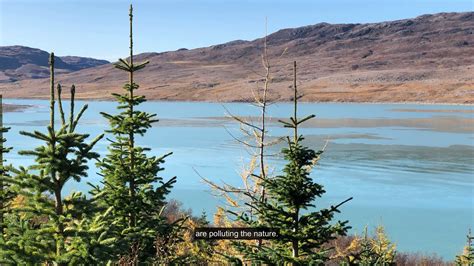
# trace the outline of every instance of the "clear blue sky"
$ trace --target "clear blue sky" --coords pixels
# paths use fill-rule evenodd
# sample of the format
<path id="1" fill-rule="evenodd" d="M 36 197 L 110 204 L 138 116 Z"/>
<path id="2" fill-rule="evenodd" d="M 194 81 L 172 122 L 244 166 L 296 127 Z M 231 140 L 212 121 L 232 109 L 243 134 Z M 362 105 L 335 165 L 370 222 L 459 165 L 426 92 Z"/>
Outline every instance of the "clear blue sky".
<path id="1" fill-rule="evenodd" d="M 263 36 L 265 31 L 265 17 L 268 17 L 268 32 L 270 33 L 282 28 L 295 27 L 324 22 L 334 23 L 367 22 L 375 22 L 407 18 L 429 13 L 473 11 L 474 0 L 329 0 L 325 1 L 311 0 L 253 0 L 173 0 L 126 1 L 116 0 L 0 0 L 0 45 L 24 45 L 54 52 L 58 55 L 78 55 L 113 60 L 126 55 L 128 47 L 128 5 L 133 2 L 135 11 L 135 41 L 136 53 L 169 51 L 181 48 L 197 48 L 239 39 L 250 40 Z"/>

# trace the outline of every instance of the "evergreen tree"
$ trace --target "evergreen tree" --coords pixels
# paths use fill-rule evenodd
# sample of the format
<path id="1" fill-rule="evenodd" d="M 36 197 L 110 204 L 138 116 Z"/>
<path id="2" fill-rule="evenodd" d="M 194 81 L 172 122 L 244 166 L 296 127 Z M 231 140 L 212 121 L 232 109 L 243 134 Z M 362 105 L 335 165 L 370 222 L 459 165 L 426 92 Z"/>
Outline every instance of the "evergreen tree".
<path id="1" fill-rule="evenodd" d="M 8 205 L 15 195 L 8 187 L 8 184 L 5 179 L 7 179 L 9 175 L 9 167 L 4 165 L 5 160 L 4 159 L 4 154 L 8 153 L 12 149 L 8 147 L 5 147 L 6 139 L 3 135 L 8 132 L 10 128 L 4 127 L 3 124 L 3 106 L 2 95 L 0 95 L 0 237 L 3 237 L 5 225 L 5 216 L 8 210 Z"/>
<path id="2" fill-rule="evenodd" d="M 313 115 L 300 119 L 297 116 L 298 97 L 296 83 L 296 61 L 294 67 L 294 113 L 289 122 L 281 121 L 285 127 L 292 128 L 294 133 L 292 138 L 287 138 L 288 147 L 283 149 L 282 152 L 287 163 L 283 170 L 283 174 L 261 180 L 267 192 L 267 198 L 263 201 L 256 197 L 248 204 L 259 217 L 258 224 L 280 230 L 280 239 L 272 240 L 271 245 L 260 246 L 243 242 L 236 242 L 237 248 L 249 259 L 255 262 L 280 265 L 289 263 L 295 265 L 321 264 L 328 260 L 328 252 L 330 248 L 327 243 L 339 235 L 345 235 L 348 228 L 347 221 L 339 221 L 333 226 L 330 222 L 340 206 L 351 198 L 335 206 L 310 212 L 309 208 L 316 208 L 313 202 L 326 192 L 321 185 L 314 182 L 309 175 L 311 170 L 320 158 L 322 151 L 317 152 L 300 144 L 304 138 L 297 132 L 300 124 L 314 117 Z M 245 212 L 238 215 L 238 219 L 252 226 L 257 223 Z"/>
<path id="3" fill-rule="evenodd" d="M 156 245 L 158 249 L 153 263 L 157 265 L 212 265 L 220 261 L 213 258 L 216 241 L 200 240 L 194 239 L 194 232 L 196 228 L 210 226 L 205 213 L 198 217 L 194 216 L 190 209 L 186 210 L 181 209 L 182 204 L 175 200 L 170 200 L 167 204 L 167 206 L 162 215 L 170 222 L 178 220 L 183 221 L 177 226 L 173 227 L 175 230 L 166 235 L 158 236 Z"/>
<path id="4" fill-rule="evenodd" d="M 109 223 L 118 239 L 114 244 L 116 259 L 121 263 L 134 264 L 151 260 L 159 248 L 155 242 L 157 236 L 173 231 L 168 223 L 160 216 L 165 204 L 165 198 L 176 181 L 176 176 L 166 182 L 157 174 L 164 169 L 160 166 L 171 153 L 158 157 L 146 155 L 150 148 L 139 147 L 135 142 L 137 136 L 142 136 L 152 127 L 152 123 L 157 122 L 156 115 L 137 110 L 138 105 L 146 101 L 145 96 L 138 96 L 134 93 L 139 87 L 134 80 L 135 72 L 145 67 L 149 62 L 134 63 L 133 48 L 132 21 L 133 21 L 132 6 L 130 6 L 130 56 L 128 60 L 121 59 L 115 64 L 116 68 L 128 73 L 129 81 L 123 86 L 124 94 L 112 94 L 118 102 L 118 109 L 122 111 L 117 114 L 101 113 L 109 122 L 111 129 L 107 131 L 115 137 L 110 140 L 109 152 L 107 156 L 97 164 L 103 179 L 102 186 L 96 186 L 93 192 L 99 203 L 104 208 L 113 207 Z"/>
<path id="5" fill-rule="evenodd" d="M 12 209 L 16 214 L 10 217 L 9 227 L 5 230 L 9 240 L 7 244 L 8 256 L 5 260 L 15 264 L 43 263 L 60 265 L 91 262 L 95 260 L 90 256 L 94 253 L 87 249 L 92 247 L 90 241 L 84 241 L 93 234 L 86 225 L 95 225 L 94 231 L 100 229 L 97 222 L 87 220 L 92 210 L 83 206 L 89 206 L 89 202 L 82 193 L 74 193 L 68 197 L 63 197 L 63 189 L 67 182 L 78 181 L 87 176 L 87 162 L 92 159 L 96 159 L 100 156 L 91 150 L 103 135 L 99 135 L 89 143 L 85 143 L 89 135 L 76 132 L 76 128 L 81 117 L 88 108 L 86 104 L 75 116 L 74 98 L 75 88 L 71 86 L 71 99 L 69 119 L 66 120 L 61 97 L 62 89 L 58 83 L 57 88 L 58 108 L 61 121 L 59 129 L 55 129 L 55 112 L 56 106 L 54 72 L 54 54 L 50 54 L 50 122 L 45 133 L 39 131 L 29 132 L 20 131 L 20 134 L 46 143 L 30 151 L 20 151 L 19 154 L 35 157 L 35 163 L 27 168 L 21 167 L 15 171 L 15 181 L 11 188 L 23 199 L 21 204 Z"/>
<path id="6" fill-rule="evenodd" d="M 456 256 L 456 265 L 465 266 L 469 266 L 474 265 L 474 241 L 473 243 L 474 237 L 471 233 L 470 229 L 469 232 L 467 236 L 467 243 L 461 255 Z"/>
<path id="7" fill-rule="evenodd" d="M 376 226 L 374 234 L 371 238 L 368 233 L 367 227 L 365 228 L 363 237 L 355 236 L 348 246 L 343 250 L 336 248 L 338 252 L 333 258 L 336 259 L 342 259 L 339 264 L 343 266 L 346 265 L 396 265 L 395 261 L 396 257 L 396 246 L 390 241 L 385 233 L 383 226 Z"/>
<path id="8" fill-rule="evenodd" d="M 3 126 L 3 106 L 2 95 L 0 95 L 0 264 L 8 262 L 7 257 L 9 256 L 10 250 L 8 247 L 7 243 L 10 239 L 6 232 L 6 228 L 9 223 L 8 219 L 9 219 L 8 215 L 9 209 L 16 194 L 11 191 L 9 181 L 11 181 L 10 174 L 11 166 L 5 166 L 4 154 L 6 154 L 12 149 L 8 147 L 5 147 L 6 141 L 3 134 L 8 132 L 9 128 Z"/>

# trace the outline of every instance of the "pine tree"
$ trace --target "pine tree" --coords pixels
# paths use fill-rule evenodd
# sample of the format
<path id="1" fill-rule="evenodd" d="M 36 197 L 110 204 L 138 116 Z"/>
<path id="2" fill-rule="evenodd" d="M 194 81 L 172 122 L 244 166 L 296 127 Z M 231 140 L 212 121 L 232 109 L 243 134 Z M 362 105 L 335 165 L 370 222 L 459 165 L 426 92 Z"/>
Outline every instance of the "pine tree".
<path id="1" fill-rule="evenodd" d="M 311 170 L 320 158 L 322 151 L 317 152 L 302 145 L 303 137 L 298 132 L 300 124 L 314 117 L 314 114 L 301 119 L 297 117 L 298 98 L 296 83 L 296 61 L 294 67 L 294 113 L 289 122 L 281 121 L 285 127 L 293 128 L 293 138 L 287 137 L 288 148 L 283 148 L 282 152 L 287 163 L 283 170 L 283 174 L 263 180 L 263 184 L 267 192 L 268 197 L 264 202 L 255 197 L 249 205 L 259 217 L 259 224 L 280 230 L 280 238 L 272 241 L 270 246 L 261 246 L 249 244 L 245 242 L 237 242 L 236 246 L 247 258 L 255 262 L 281 265 L 285 263 L 296 265 L 321 264 L 328 260 L 328 250 L 327 243 L 339 235 L 344 235 L 348 229 L 347 222 L 338 221 L 334 226 L 330 223 L 339 207 L 351 198 L 335 206 L 310 212 L 310 208 L 315 208 L 314 201 L 326 192 L 321 185 L 314 182 L 309 175 Z M 238 218 L 249 225 L 254 225 L 255 221 L 249 219 L 248 213 L 241 213 Z"/>
<path id="2" fill-rule="evenodd" d="M 15 182 L 12 188 L 24 200 L 21 204 L 12 209 L 15 213 L 11 218 L 7 231 L 9 255 L 6 260 L 16 264 L 35 263 L 43 263 L 60 265 L 91 262 L 91 252 L 84 247 L 90 247 L 90 241 L 83 242 L 90 236 L 84 225 L 94 225 L 93 221 L 89 222 L 88 217 L 91 213 L 83 206 L 88 206 L 89 202 L 82 193 L 77 192 L 68 197 L 63 197 L 63 189 L 67 182 L 80 182 L 82 178 L 87 177 L 88 161 L 100 157 L 97 153 L 92 151 L 93 147 L 104 135 L 99 135 L 89 143 L 85 143 L 89 135 L 75 132 L 80 119 L 89 106 L 83 106 L 76 116 L 74 104 L 75 86 L 71 86 L 71 100 L 69 118 L 66 120 L 61 97 L 62 89 L 59 83 L 55 92 L 54 69 L 54 54 L 50 54 L 50 122 L 45 133 L 39 131 L 29 132 L 20 131 L 20 134 L 46 143 L 30 151 L 20 151 L 18 154 L 35 157 L 35 163 L 27 168 L 21 167 L 15 171 Z M 61 122 L 59 128 L 55 129 L 56 93 L 57 92 L 58 109 Z"/>
<path id="3" fill-rule="evenodd" d="M 171 152 L 160 157 L 146 155 L 150 149 L 136 145 L 136 138 L 144 135 L 153 123 L 157 122 L 156 115 L 137 110 L 139 105 L 146 101 L 146 97 L 135 95 L 135 91 L 139 88 L 134 79 L 135 72 L 145 67 L 149 62 L 134 63 L 132 24 L 133 19 L 132 6 L 130 6 L 129 14 L 130 22 L 130 56 L 128 60 L 121 59 L 115 64 L 116 68 L 128 73 L 129 81 L 123 86 L 124 94 L 113 94 L 118 103 L 118 109 L 122 111 L 117 114 L 101 113 L 109 122 L 111 128 L 107 131 L 115 137 L 110 140 L 109 152 L 107 156 L 97 164 L 103 179 L 102 186 L 95 186 L 93 194 L 103 208 L 113 207 L 109 223 L 118 239 L 114 246 L 116 258 L 120 263 L 134 264 L 151 260 L 159 247 L 154 246 L 157 235 L 166 234 L 171 231 L 170 226 L 160 215 L 166 203 L 165 198 L 176 181 L 176 176 L 166 181 L 157 174 L 164 169 L 160 166 Z"/>
<path id="4" fill-rule="evenodd" d="M 3 124 L 3 106 L 2 95 L 0 95 L 0 264 L 9 262 L 7 259 L 11 251 L 9 248 L 7 243 L 12 239 L 6 234 L 6 229 L 9 223 L 9 219 L 8 215 L 12 202 L 16 195 L 11 189 L 9 181 L 11 181 L 10 174 L 11 170 L 11 166 L 4 165 L 5 161 L 4 158 L 4 154 L 6 154 L 12 149 L 9 147 L 5 147 L 6 139 L 3 134 L 8 132 L 10 128 L 4 127 Z"/>
<path id="5" fill-rule="evenodd" d="M 153 262 L 156 265 L 213 265 L 220 261 L 213 258 L 216 241 L 200 240 L 194 239 L 194 232 L 196 228 L 210 226 L 205 213 L 198 217 L 193 215 L 191 210 L 185 210 L 181 209 L 182 203 L 172 199 L 168 203 L 163 215 L 169 222 L 173 222 L 177 220 L 183 221 L 177 226 L 173 227 L 175 230 L 164 236 L 157 237 L 157 253 Z"/>
<path id="6" fill-rule="evenodd" d="M 0 95 L 0 237 L 3 237 L 5 225 L 5 216 L 8 210 L 8 205 L 15 195 L 8 187 L 8 184 L 5 179 L 8 179 L 9 173 L 9 167 L 4 165 L 5 160 L 4 159 L 4 154 L 8 153 L 12 149 L 9 147 L 5 147 L 6 140 L 3 134 L 8 132 L 10 128 L 4 127 L 3 124 L 3 106 L 2 95 Z"/>
<path id="7" fill-rule="evenodd" d="M 465 266 L 469 266 L 474 265 L 474 236 L 472 236 L 470 228 L 467 237 L 467 243 L 461 255 L 456 256 L 456 265 Z"/>
<path id="8" fill-rule="evenodd" d="M 383 226 L 377 226 L 373 236 L 369 236 L 367 228 L 365 228 L 363 237 L 355 236 L 349 245 L 345 250 L 338 250 L 338 254 L 332 258 L 342 258 L 339 264 L 343 266 L 346 265 L 396 265 L 395 261 L 396 255 L 396 246 L 390 241 L 385 233 Z"/>
<path id="9" fill-rule="evenodd" d="M 360 265 L 358 264 L 367 265 L 373 265 L 378 261 L 379 257 L 375 250 L 374 246 L 373 245 L 373 241 L 369 238 L 367 226 L 364 231 L 364 237 L 362 238 L 357 238 L 353 241 L 355 241 L 360 245 L 358 246 L 359 250 L 356 253 L 352 254 L 354 258 L 351 265 Z"/>

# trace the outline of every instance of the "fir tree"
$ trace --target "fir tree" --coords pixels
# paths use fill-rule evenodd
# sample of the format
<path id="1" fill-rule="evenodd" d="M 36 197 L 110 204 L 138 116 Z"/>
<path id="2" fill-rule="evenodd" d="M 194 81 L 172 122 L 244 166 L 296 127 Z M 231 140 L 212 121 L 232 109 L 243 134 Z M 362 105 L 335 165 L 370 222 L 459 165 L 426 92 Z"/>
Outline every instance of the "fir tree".
<path id="1" fill-rule="evenodd" d="M 115 64 L 116 68 L 128 73 L 129 81 L 123 86 L 124 94 L 113 94 L 119 104 L 118 109 L 122 111 L 117 114 L 101 113 L 109 122 L 111 128 L 107 131 L 115 137 L 110 140 L 109 152 L 107 156 L 97 164 L 103 179 L 102 186 L 96 186 L 93 194 L 103 208 L 113 207 L 110 224 L 117 237 L 117 241 L 114 245 L 116 258 L 120 263 L 134 264 L 151 260 L 159 247 L 155 247 L 155 238 L 159 235 L 172 231 L 169 224 L 160 216 L 165 204 L 165 198 L 176 181 L 176 176 L 165 182 L 158 174 L 163 169 L 161 165 L 170 153 L 160 157 L 148 156 L 149 148 L 139 147 L 135 141 L 138 136 L 142 136 L 152 127 L 152 123 L 157 122 L 156 115 L 138 110 L 138 106 L 146 100 L 144 96 L 138 96 L 134 93 L 139 87 L 134 80 L 135 72 L 145 67 L 149 62 L 134 63 L 132 24 L 133 18 L 131 5 L 129 14 L 130 22 L 130 56 L 128 60 L 121 59 Z"/>
<path id="2" fill-rule="evenodd" d="M 263 184 L 267 192 L 267 199 L 263 201 L 255 197 L 249 205 L 259 217 L 258 224 L 278 229 L 280 233 L 280 238 L 272 241 L 270 246 L 261 246 L 249 244 L 245 242 L 237 242 L 236 247 L 251 261 L 272 264 L 285 264 L 289 263 L 295 265 L 321 264 L 328 260 L 328 250 L 327 243 L 339 235 L 345 235 L 348 228 L 347 221 L 338 221 L 335 225 L 329 224 L 342 204 L 350 200 L 351 198 L 335 206 L 310 212 L 310 208 L 316 208 L 314 201 L 326 192 L 321 185 L 314 182 L 309 175 L 311 170 L 320 158 L 322 151 L 317 152 L 302 145 L 303 137 L 298 132 L 300 124 L 314 117 L 314 114 L 301 119 L 297 117 L 298 98 L 296 83 L 296 61 L 294 67 L 294 114 L 288 121 L 281 121 L 285 127 L 293 128 L 293 137 L 287 137 L 288 148 L 283 148 L 282 152 L 287 163 L 283 170 L 283 174 L 263 180 Z M 240 213 L 238 218 L 251 226 L 255 224 L 255 220 L 249 219 L 248 213 Z"/>
<path id="3" fill-rule="evenodd" d="M 35 263 L 43 263 L 60 265 L 91 262 L 91 252 L 86 247 L 90 247 L 90 241 L 83 242 L 90 236 L 85 224 L 94 225 L 93 221 L 89 222 L 88 217 L 90 211 L 83 207 L 90 204 L 82 193 L 74 193 L 68 197 L 63 197 L 63 189 L 67 182 L 78 181 L 87 176 L 87 162 L 92 159 L 96 159 L 100 156 L 91 150 L 103 135 L 99 135 L 89 143 L 85 143 L 89 135 L 76 132 L 76 128 L 81 117 L 88 108 L 86 104 L 75 116 L 74 103 L 75 87 L 71 86 L 71 101 L 69 119 L 66 120 L 61 97 L 62 90 L 59 83 L 55 92 L 54 69 L 54 54 L 50 54 L 50 122 L 45 133 L 39 131 L 29 132 L 20 131 L 20 134 L 46 143 L 30 151 L 19 151 L 20 154 L 34 157 L 36 163 L 27 168 L 21 167 L 14 172 L 16 181 L 12 189 L 23 199 L 22 203 L 11 210 L 16 213 L 11 218 L 6 234 L 10 240 L 6 243 L 9 251 L 6 261 L 18 264 Z M 59 129 L 55 128 L 56 93 L 57 92 L 59 114 L 61 122 Z M 95 230 L 100 229 L 96 226 Z"/>
<path id="4" fill-rule="evenodd" d="M 395 260 L 397 252 L 396 251 L 396 246 L 390 241 L 385 233 L 383 226 L 376 226 L 374 234 L 371 238 L 368 233 L 367 227 L 365 228 L 363 237 L 355 236 L 349 245 L 344 251 L 337 248 L 337 253 L 339 253 L 332 257 L 335 259 L 342 258 L 339 264 L 343 266 L 346 265 L 396 265 Z"/>
<path id="5" fill-rule="evenodd" d="M 12 149 L 8 147 L 5 147 L 6 141 L 3 134 L 8 132 L 10 128 L 4 127 L 3 124 L 3 106 L 2 95 L 0 95 L 0 264 L 9 262 L 7 259 L 11 251 L 7 244 L 11 239 L 6 233 L 6 229 L 9 223 L 9 219 L 8 214 L 12 201 L 16 195 L 16 194 L 12 192 L 9 181 L 11 181 L 10 174 L 11 167 L 5 165 L 4 154 L 6 154 Z"/>
<path id="6" fill-rule="evenodd" d="M 465 266 L 469 266 L 474 265 L 474 236 L 472 236 L 470 228 L 467 237 L 467 243 L 463 251 L 463 253 L 457 256 L 455 261 L 456 265 Z"/>
<path id="7" fill-rule="evenodd" d="M 0 233 L 0 237 L 3 237 L 5 225 L 5 216 L 8 210 L 8 205 L 15 195 L 8 187 L 8 184 L 5 179 L 7 179 L 9 175 L 9 167 L 4 165 L 5 161 L 4 158 L 4 154 L 8 153 L 12 149 L 5 146 L 6 140 L 3 134 L 8 132 L 10 128 L 4 127 L 3 124 L 3 106 L 2 95 L 0 95 Z"/>

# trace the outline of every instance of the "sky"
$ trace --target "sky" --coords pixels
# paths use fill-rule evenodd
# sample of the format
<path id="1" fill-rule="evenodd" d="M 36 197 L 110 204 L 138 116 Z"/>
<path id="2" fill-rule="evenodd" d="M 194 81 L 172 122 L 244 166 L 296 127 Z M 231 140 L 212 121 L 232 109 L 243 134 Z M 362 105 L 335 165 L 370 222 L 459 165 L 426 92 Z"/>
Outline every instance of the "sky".
<path id="1" fill-rule="evenodd" d="M 335 23 L 353 23 L 376 22 L 410 18 L 429 13 L 474 11 L 474 0 L 328 0 L 324 1 L 314 0 L 198 0 L 125 0 L 0 0 L 0 46 L 15 45 L 22 45 L 42 49 L 60 56 L 71 55 L 84 56 L 110 60 L 114 61 L 127 55 L 128 47 L 128 7 L 131 2 L 134 6 L 134 37 L 135 53 L 172 51 L 182 48 L 193 48 L 204 47 L 239 39 L 252 40 L 265 35 L 265 19 L 267 18 L 267 32 L 271 33 L 281 29 L 309 25 L 322 22 Z"/>

